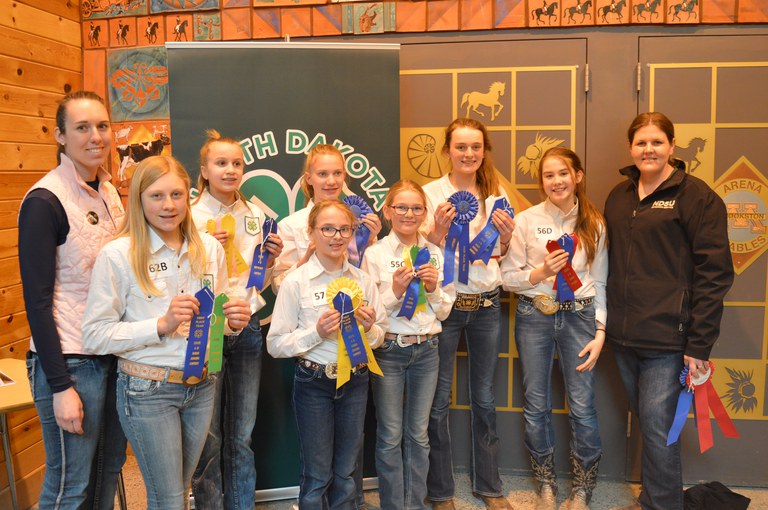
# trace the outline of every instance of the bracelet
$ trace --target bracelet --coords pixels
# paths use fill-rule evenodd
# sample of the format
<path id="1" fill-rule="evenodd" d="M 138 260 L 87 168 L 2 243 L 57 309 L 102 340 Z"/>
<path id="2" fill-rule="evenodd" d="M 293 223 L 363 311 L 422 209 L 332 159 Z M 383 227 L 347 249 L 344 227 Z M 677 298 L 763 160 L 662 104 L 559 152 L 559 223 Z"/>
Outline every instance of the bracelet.
<path id="1" fill-rule="evenodd" d="M 604 328 L 596 328 L 596 331 L 601 331 L 605 332 L 607 330 Z"/>
<path id="2" fill-rule="evenodd" d="M 501 242 L 500 240 L 500 245 L 504 247 L 508 247 L 510 245 L 511 241 L 511 238 L 510 241 L 505 242 Z"/>

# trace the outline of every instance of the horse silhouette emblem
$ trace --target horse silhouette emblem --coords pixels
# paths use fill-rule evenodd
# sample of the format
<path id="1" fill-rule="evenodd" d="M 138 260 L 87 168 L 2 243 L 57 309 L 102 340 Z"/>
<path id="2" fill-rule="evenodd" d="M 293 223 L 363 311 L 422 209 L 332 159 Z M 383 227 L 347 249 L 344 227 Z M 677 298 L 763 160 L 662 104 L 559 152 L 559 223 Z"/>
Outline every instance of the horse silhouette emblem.
<path id="1" fill-rule="evenodd" d="M 94 25 L 92 22 L 88 35 L 89 44 L 92 46 L 100 46 L 99 35 L 102 27 L 99 25 Z"/>
<path id="2" fill-rule="evenodd" d="M 691 139 L 686 147 L 679 145 L 675 146 L 675 156 L 685 163 L 687 173 L 693 173 L 702 163 L 697 159 L 698 155 L 704 151 L 707 141 L 708 140 L 698 137 L 696 137 Z"/>
<path id="3" fill-rule="evenodd" d="M 177 24 L 174 28 L 174 41 L 181 41 L 181 37 L 183 36 L 185 41 L 188 41 L 188 37 L 186 33 L 186 28 L 189 22 L 185 19 Z"/>
<path id="4" fill-rule="evenodd" d="M 494 82 L 489 86 L 489 91 L 485 93 L 477 91 L 469 92 L 463 94 L 460 108 L 467 104 L 467 111 L 466 116 L 469 117 L 470 110 L 483 117 L 486 115 L 477 109 L 481 105 L 490 108 L 491 112 L 491 121 L 493 121 L 503 109 L 503 105 L 498 99 L 504 95 L 506 84 L 503 82 Z"/>
<path id="5" fill-rule="evenodd" d="M 607 19 L 607 15 L 612 13 L 616 14 L 619 24 L 623 21 L 622 9 L 626 6 L 626 0 L 620 0 L 614 3 L 613 2 L 609 5 L 604 6 L 599 9 L 600 16 L 604 23 L 609 23 Z"/>
<path id="6" fill-rule="evenodd" d="M 679 15 L 682 12 L 686 12 L 688 15 L 686 21 L 690 20 L 691 15 L 693 14 L 694 18 L 697 18 L 697 14 L 695 10 L 696 5 L 698 4 L 698 0 L 684 0 L 681 3 L 677 4 L 670 5 L 667 15 L 674 13 L 671 20 L 683 21 L 682 20 Z"/>
<path id="7" fill-rule="evenodd" d="M 565 11 L 568 16 L 568 23 L 577 23 L 574 19 L 575 14 L 582 14 L 582 19 L 579 23 L 583 23 L 588 15 L 591 19 L 592 17 L 590 11 L 592 3 L 592 0 L 587 0 L 580 4 L 571 7 L 566 9 Z"/>
<path id="8" fill-rule="evenodd" d="M 149 44 L 154 44 L 157 40 L 157 32 L 159 24 L 158 22 L 152 22 L 150 21 L 145 31 L 145 36 Z"/>
<path id="9" fill-rule="evenodd" d="M 531 19 L 536 19 L 537 25 L 541 24 L 541 20 L 542 16 L 546 16 L 549 24 L 551 24 L 552 20 L 551 18 L 554 17 L 557 22 L 557 16 L 556 11 L 558 6 L 558 2 L 553 2 L 545 7 L 533 9 L 531 12 Z"/>
<path id="10" fill-rule="evenodd" d="M 633 11 L 637 19 L 642 20 L 645 16 L 645 12 L 649 13 L 649 21 L 653 21 L 655 15 L 658 19 L 660 15 L 657 11 L 658 7 L 662 0 L 653 0 L 645 3 L 640 3 L 633 6 Z"/>
<path id="11" fill-rule="evenodd" d="M 128 43 L 126 36 L 129 31 L 130 27 L 129 25 L 125 25 L 121 24 L 118 28 L 116 35 L 118 43 L 127 45 Z"/>

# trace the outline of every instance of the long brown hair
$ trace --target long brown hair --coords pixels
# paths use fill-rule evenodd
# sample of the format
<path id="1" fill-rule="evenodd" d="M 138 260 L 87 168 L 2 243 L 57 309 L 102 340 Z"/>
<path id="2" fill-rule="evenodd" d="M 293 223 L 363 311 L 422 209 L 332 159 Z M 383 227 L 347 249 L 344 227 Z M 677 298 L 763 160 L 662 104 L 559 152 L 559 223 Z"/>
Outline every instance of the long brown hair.
<path id="1" fill-rule="evenodd" d="M 150 240 L 149 227 L 145 218 L 140 195 L 150 186 L 164 175 L 174 174 L 183 180 L 188 197 L 191 183 L 190 177 L 180 162 L 169 156 L 152 156 L 140 162 L 133 175 L 129 191 L 126 223 L 119 235 L 130 237 L 129 261 L 140 288 L 145 294 L 157 296 L 162 294 L 154 284 L 148 272 L 148 265 L 150 257 Z M 185 217 L 179 227 L 183 237 L 188 243 L 188 249 L 191 271 L 197 276 L 203 276 L 206 260 L 202 241 L 193 223 L 189 202 L 187 197 Z"/>
<path id="2" fill-rule="evenodd" d="M 492 158 L 492 148 L 488 132 L 485 126 L 479 121 L 469 118 L 457 118 L 446 128 L 443 152 L 448 153 L 450 146 L 452 135 L 455 130 L 462 127 L 478 130 L 482 133 L 484 150 L 484 158 L 476 174 L 476 185 L 482 199 L 492 195 L 496 196 L 500 195 L 499 181 L 496 174 Z"/>
<path id="3" fill-rule="evenodd" d="M 342 163 L 342 167 L 345 177 L 344 176 L 345 183 L 347 175 L 345 165 L 345 158 L 339 149 L 333 145 L 329 144 L 317 144 L 309 150 L 305 159 L 303 166 L 300 185 L 305 197 L 305 206 L 309 201 L 314 199 L 314 189 L 309 184 L 306 179 L 310 173 L 315 157 L 322 155 L 333 155 L 338 156 Z"/>
<path id="4" fill-rule="evenodd" d="M 575 185 L 575 193 L 579 204 L 575 231 L 579 240 L 579 244 L 583 249 L 586 255 L 588 264 L 592 263 L 595 257 L 600 237 L 606 227 L 605 218 L 589 199 L 586 192 L 586 173 L 578 156 L 575 152 L 565 147 L 557 146 L 546 151 L 539 162 L 539 186 L 543 193 L 543 179 L 542 170 L 545 159 L 556 158 L 562 161 L 568 168 Z M 583 174 L 580 182 L 576 182 L 576 175 L 579 171 Z"/>
<path id="5" fill-rule="evenodd" d="M 199 194 L 194 203 L 198 202 L 204 191 L 210 188 L 210 183 L 203 175 L 202 168 L 207 166 L 210 149 L 211 145 L 217 142 L 234 145 L 238 147 L 242 152 L 242 149 L 239 142 L 231 137 L 223 136 L 215 129 L 209 129 L 205 131 L 206 136 L 206 140 L 200 150 L 200 171 L 197 182 L 197 187 Z M 236 192 L 238 198 L 247 204 L 246 198 L 239 189 Z"/>

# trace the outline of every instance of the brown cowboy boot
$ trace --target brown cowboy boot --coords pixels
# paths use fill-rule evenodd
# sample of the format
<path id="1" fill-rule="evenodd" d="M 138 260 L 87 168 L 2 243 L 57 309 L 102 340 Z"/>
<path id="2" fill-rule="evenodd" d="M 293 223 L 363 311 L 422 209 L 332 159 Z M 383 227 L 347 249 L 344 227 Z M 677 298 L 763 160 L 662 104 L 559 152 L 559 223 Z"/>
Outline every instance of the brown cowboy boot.
<path id="1" fill-rule="evenodd" d="M 556 506 L 556 500 L 557 488 L 554 461 L 554 455 L 552 454 L 545 458 L 542 464 L 538 464 L 532 457 L 530 459 L 534 477 L 537 485 L 537 499 L 535 505 L 535 510 L 555 510 Z"/>
<path id="2" fill-rule="evenodd" d="M 560 510 L 589 510 L 589 502 L 596 484 L 599 462 L 599 457 L 588 469 L 581 465 L 571 452 L 571 460 L 573 477 L 571 493 L 566 501 L 561 505 Z"/>

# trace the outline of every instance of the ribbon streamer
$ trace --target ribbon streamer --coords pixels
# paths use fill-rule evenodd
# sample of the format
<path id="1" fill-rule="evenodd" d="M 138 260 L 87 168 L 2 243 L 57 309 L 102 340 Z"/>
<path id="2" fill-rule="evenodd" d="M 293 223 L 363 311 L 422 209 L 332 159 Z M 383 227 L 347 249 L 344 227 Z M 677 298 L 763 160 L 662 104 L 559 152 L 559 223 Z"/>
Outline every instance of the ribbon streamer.
<path id="1" fill-rule="evenodd" d="M 255 287 L 260 291 L 264 289 L 267 268 L 271 254 L 264 248 L 271 235 L 277 233 L 277 223 L 274 219 L 267 217 L 264 222 L 262 230 L 263 242 L 257 245 L 254 250 L 249 276 L 246 286 L 246 288 Z"/>
<path id="2" fill-rule="evenodd" d="M 205 286 L 194 295 L 199 300 L 199 312 L 193 316 L 191 321 L 184 367 L 183 376 L 184 380 L 190 379 L 191 382 L 199 382 L 202 378 L 204 370 L 204 364 L 209 336 L 210 318 L 213 310 L 214 300 L 214 294 L 208 286 Z"/>
<path id="3" fill-rule="evenodd" d="M 421 302 L 426 302 L 424 284 L 419 277 L 414 276 L 407 288 L 405 294 L 401 308 L 396 317 L 405 317 L 410 320 Z M 429 263 L 430 257 L 429 249 L 425 246 L 420 249 L 415 244 L 410 250 L 410 255 L 407 260 L 412 260 L 412 268 L 414 273 L 423 265 Z M 414 250 L 416 253 L 414 257 Z"/>
<path id="4" fill-rule="evenodd" d="M 574 234 L 563 234 L 557 241 L 549 240 L 546 245 L 547 250 L 551 253 L 560 249 L 565 250 L 568 254 L 568 261 L 566 265 L 557 275 L 553 288 L 557 291 L 556 298 L 558 302 L 574 301 L 575 297 L 574 292 L 582 286 L 582 283 L 572 267 L 572 261 L 578 242 L 578 237 Z"/>
<path id="5" fill-rule="evenodd" d="M 237 249 L 234 243 L 236 226 L 236 221 L 234 217 L 231 213 L 227 213 L 218 220 L 210 219 L 206 222 L 206 230 L 211 234 L 219 230 L 223 230 L 227 232 L 228 236 L 226 241 L 223 246 L 227 263 L 228 277 L 233 277 L 248 269 L 247 264 Z"/>
<path id="6" fill-rule="evenodd" d="M 354 311 L 364 303 L 364 296 L 361 288 L 353 279 L 342 277 L 331 282 L 326 289 L 326 298 L 328 302 L 334 309 L 339 310 L 342 316 L 341 327 L 337 336 L 338 353 L 337 358 L 337 370 L 336 389 L 340 388 L 344 384 L 350 380 L 352 364 L 344 336 L 345 331 L 354 334 L 351 328 L 355 328 L 361 340 L 369 370 L 373 373 L 383 375 L 366 338 L 363 326 L 357 323 L 354 317 Z M 336 298 L 338 294 L 343 294 L 349 298 L 348 303 L 344 297 L 339 297 L 339 304 L 349 317 L 345 327 L 345 314 L 336 307 Z"/>
<path id="7" fill-rule="evenodd" d="M 356 195 L 349 195 L 343 199 L 343 202 L 350 207 L 356 219 L 354 242 L 348 245 L 349 262 L 356 267 L 360 267 L 366 249 L 368 244 L 371 232 L 365 224 L 359 221 L 368 214 L 374 213 L 367 203 L 360 197 Z"/>
<path id="8" fill-rule="evenodd" d="M 487 265 L 493 253 L 497 241 L 499 237 L 499 232 L 491 220 L 494 211 L 501 210 L 506 213 L 512 218 L 514 218 L 514 210 L 510 205 L 505 197 L 500 197 L 494 203 L 492 210 L 488 216 L 488 220 L 486 225 L 483 229 L 475 238 L 470 245 L 469 250 L 470 261 L 482 260 Z"/>
<path id="9" fill-rule="evenodd" d="M 710 419 L 710 409 L 724 436 L 738 439 L 739 435 L 734 425 L 720 399 L 711 381 L 711 376 L 714 371 L 714 364 L 709 360 L 709 368 L 707 372 L 696 379 L 691 378 L 688 366 L 683 368 L 679 380 L 683 388 L 679 397 L 673 423 L 668 433 L 667 446 L 677 442 L 687 417 L 692 400 L 694 404 L 694 415 L 698 432 L 701 454 L 711 448 L 714 444 Z"/>
<path id="10" fill-rule="evenodd" d="M 225 322 L 226 318 L 224 314 L 223 307 L 224 303 L 229 301 L 228 296 L 222 293 L 215 297 L 213 308 L 213 313 L 211 318 L 210 331 L 209 363 L 208 368 L 210 373 L 220 372 L 223 364 L 223 342 Z"/>
<path id="11" fill-rule="evenodd" d="M 469 252 L 469 223 L 476 217 L 479 207 L 477 199 L 472 193 L 463 190 L 455 193 L 448 198 L 448 202 L 452 204 L 457 212 L 449 229 L 445 246 L 445 258 L 443 287 L 453 282 L 457 247 L 459 262 L 459 282 L 467 284 L 470 261 Z"/>

